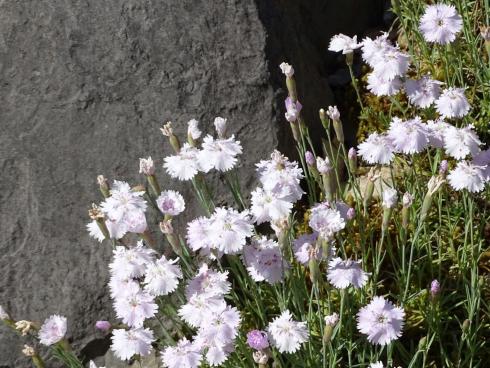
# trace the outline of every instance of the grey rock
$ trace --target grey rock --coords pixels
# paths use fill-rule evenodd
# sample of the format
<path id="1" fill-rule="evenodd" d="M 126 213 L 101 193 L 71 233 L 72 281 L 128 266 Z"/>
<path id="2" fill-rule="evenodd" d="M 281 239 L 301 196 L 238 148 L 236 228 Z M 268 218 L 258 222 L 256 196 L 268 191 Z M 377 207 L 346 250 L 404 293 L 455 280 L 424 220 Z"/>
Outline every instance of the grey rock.
<path id="1" fill-rule="evenodd" d="M 188 119 L 198 118 L 210 132 L 213 118 L 220 115 L 229 119 L 231 131 L 239 136 L 245 151 L 239 174 L 246 189 L 254 186 L 253 163 L 267 156 L 276 145 L 293 155 L 289 129 L 283 118 L 284 86 L 278 65 L 283 59 L 295 65 L 299 91 L 308 123 L 318 129 L 317 110 L 333 102 L 325 71 L 331 57 L 325 52 L 329 38 L 336 32 L 359 32 L 371 25 L 377 15 L 371 1 L 339 1 L 167 0 L 83 0 L 0 0 L 0 166 L 1 170 L 0 191 L 0 303 L 17 319 L 41 320 L 55 313 L 66 315 L 69 321 L 69 336 L 78 352 L 97 337 L 93 325 L 96 320 L 114 318 L 106 289 L 109 247 L 99 245 L 86 234 L 87 209 L 91 202 L 100 200 L 95 183 L 96 174 L 103 174 L 112 179 L 126 179 L 135 184 L 144 180 L 138 173 L 138 158 L 151 155 L 159 165 L 171 149 L 158 130 L 163 121 L 172 120 L 182 137 Z M 29 367 L 30 363 L 19 353 L 24 340 L 2 326 L 0 330 L 0 367 Z M 177 188 L 189 199 L 191 186 L 172 181 L 160 170 L 157 175 L 164 187 Z M 190 205 L 186 217 L 191 218 L 199 214 L 198 207 Z M 98 349 L 85 349 L 89 356 Z M 57 367 L 50 360 L 48 367 Z"/>

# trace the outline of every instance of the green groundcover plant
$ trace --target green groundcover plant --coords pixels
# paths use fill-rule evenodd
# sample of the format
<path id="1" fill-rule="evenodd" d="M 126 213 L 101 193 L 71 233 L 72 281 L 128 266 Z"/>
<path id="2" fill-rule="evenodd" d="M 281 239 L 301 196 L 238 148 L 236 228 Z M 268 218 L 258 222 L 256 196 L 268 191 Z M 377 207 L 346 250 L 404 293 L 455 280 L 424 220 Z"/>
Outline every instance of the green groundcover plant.
<path id="1" fill-rule="evenodd" d="M 429 5 L 419 1 L 393 1 L 393 11 L 398 15 L 399 43 L 393 42 L 387 33 L 361 40 L 340 34 L 332 37 L 328 50 L 344 53 L 361 110 L 361 122 L 376 121 L 376 131 L 364 131 L 364 140 L 354 149 L 345 146 L 341 115 L 335 106 L 320 110 L 318 122 L 306 122 L 302 116 L 293 65 L 280 64 L 288 92 L 284 112 L 297 146 L 299 163 L 276 151 L 255 166 L 259 186 L 248 195 L 242 193 L 235 169 L 242 153 L 242 146 L 231 132 L 233 126 L 220 116 L 214 120 L 216 135 L 203 135 L 196 120 L 190 120 L 185 144 L 174 133 L 170 122 L 161 129 L 175 153 L 164 158 L 163 170 L 175 180 L 191 183 L 204 214 L 178 230 L 171 221 L 187 209 L 180 192 L 161 189 L 152 157 L 140 160 L 140 173 L 146 177 L 146 185 L 131 187 L 129 183 L 115 180 L 111 185 L 102 175 L 97 178 L 103 200 L 90 209 L 89 233 L 104 245 L 113 247 L 109 286 L 117 321 L 96 321 L 97 329 L 111 335 L 111 349 L 118 358 L 144 365 L 146 355 L 157 354 L 162 367 L 419 367 L 486 367 L 489 354 L 489 271 L 488 182 L 490 178 L 490 152 L 479 137 L 487 135 L 489 114 L 490 40 L 488 1 L 456 1 Z M 65 317 L 54 314 L 42 323 L 14 319 L 0 306 L 0 319 L 22 335 L 32 335 L 68 367 L 84 367 L 65 338 L 68 323 Z M 219 207 L 205 174 L 215 170 L 232 195 L 233 202 Z M 351 64 L 358 53 L 370 71 L 361 81 L 354 77 Z M 36 346 L 26 345 L 23 351 L 37 367 L 48 366 Z M 325 134 L 321 147 L 313 146 L 307 126 L 323 126 Z M 160 230 L 150 229 L 157 222 Z"/>

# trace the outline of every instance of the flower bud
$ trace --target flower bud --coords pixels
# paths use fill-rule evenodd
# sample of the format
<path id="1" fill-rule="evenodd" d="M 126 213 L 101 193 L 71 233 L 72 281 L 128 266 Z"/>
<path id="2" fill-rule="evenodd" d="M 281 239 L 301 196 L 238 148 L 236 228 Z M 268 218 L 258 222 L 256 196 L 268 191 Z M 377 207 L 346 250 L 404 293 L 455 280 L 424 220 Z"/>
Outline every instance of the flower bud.
<path id="1" fill-rule="evenodd" d="M 259 330 L 252 330 L 247 333 L 247 343 L 252 349 L 259 350 L 263 350 L 269 347 L 269 343 L 267 333 L 263 331 Z"/>
<path id="2" fill-rule="evenodd" d="M 355 209 L 351 207 L 351 208 L 348 209 L 346 215 L 347 220 L 350 220 L 354 219 L 356 214 Z"/>
<path id="3" fill-rule="evenodd" d="M 333 330 L 337 323 L 338 323 L 339 317 L 337 313 L 332 314 L 325 317 L 325 324 L 323 338 L 324 343 L 326 344 L 330 342 L 333 334 Z"/>
<path id="4" fill-rule="evenodd" d="M 310 275 L 310 279 L 313 284 L 315 284 L 319 281 L 320 277 L 320 272 L 319 265 L 317 260 L 314 256 L 310 256 L 309 261 L 309 267 Z M 312 250 L 314 249 L 313 247 Z"/>
<path id="5" fill-rule="evenodd" d="M 101 321 L 97 321 L 95 325 L 96 329 L 97 329 L 101 331 L 106 332 L 110 330 L 112 326 L 110 322 L 103 320 L 99 320 Z"/>
<path id="6" fill-rule="evenodd" d="M 219 138 L 225 138 L 226 136 L 227 123 L 227 119 L 220 117 L 216 117 L 214 120 L 214 125 Z"/>
<path id="7" fill-rule="evenodd" d="M 191 119 L 188 123 L 188 128 L 187 132 L 188 142 L 191 146 L 195 147 L 195 140 L 199 139 L 201 137 L 202 133 L 200 129 L 198 128 L 198 124 L 199 122 L 195 119 Z"/>
<path id="8" fill-rule="evenodd" d="M 45 366 L 43 361 L 32 346 L 26 345 L 25 344 L 23 350 L 22 348 L 22 353 L 26 356 L 31 358 L 33 363 L 36 368 L 44 368 Z"/>
<path id="9" fill-rule="evenodd" d="M 413 202 L 413 197 L 409 192 L 405 192 L 403 196 L 402 202 L 403 206 L 403 207 L 407 207 L 407 208 L 411 206 Z"/>
<path id="10" fill-rule="evenodd" d="M 428 189 L 423 201 L 421 210 L 420 215 L 420 221 L 422 222 L 425 220 L 430 209 L 432 204 L 432 197 L 439 189 L 445 181 L 441 176 L 438 177 L 434 176 L 429 180 L 428 185 Z"/>
<path id="11" fill-rule="evenodd" d="M 148 175 L 154 175 L 155 171 L 155 168 L 154 163 L 151 157 L 146 158 L 148 159 L 142 158 L 140 158 L 140 164 L 139 173 L 141 174 Z"/>
<path id="12" fill-rule="evenodd" d="M 376 180 L 380 177 L 380 174 L 377 172 L 375 167 L 372 167 L 368 173 L 367 178 L 367 183 L 364 195 L 363 204 L 364 210 L 364 214 L 367 215 L 368 209 L 369 206 L 374 192 L 374 184 Z"/>
<path id="13" fill-rule="evenodd" d="M 329 132 L 330 125 L 329 124 L 329 120 L 328 120 L 324 109 L 323 108 L 319 110 L 319 116 L 323 126 L 326 131 Z"/>
<path id="14" fill-rule="evenodd" d="M 469 330 L 471 323 L 471 321 L 469 319 L 465 319 L 462 325 L 462 329 L 463 333 L 465 333 Z"/>
<path id="15" fill-rule="evenodd" d="M 427 346 L 427 338 L 428 337 L 424 336 L 419 340 L 418 349 L 421 351 L 425 351 Z"/>
<path id="16" fill-rule="evenodd" d="M 308 151 L 306 151 L 305 154 L 305 159 L 306 163 L 310 166 L 315 166 L 316 160 L 315 162 L 315 158 L 312 152 Z"/>
<path id="17" fill-rule="evenodd" d="M 351 147 L 348 152 L 348 158 L 349 168 L 352 174 L 355 174 L 357 171 L 357 150 L 356 152 L 355 148 Z"/>
<path id="18" fill-rule="evenodd" d="M 172 126 L 172 122 L 168 121 L 170 122 L 165 123 L 163 127 L 160 129 L 163 135 L 169 138 L 170 143 L 175 152 L 179 153 L 180 149 L 180 143 L 177 137 L 174 135 Z"/>
<path id="19" fill-rule="evenodd" d="M 337 106 L 329 106 L 327 110 L 327 114 L 329 118 L 333 121 L 341 119 L 340 118 L 340 114 L 338 109 Z"/>
<path id="20" fill-rule="evenodd" d="M 435 279 L 431 282 L 430 291 L 431 296 L 433 299 L 437 297 L 437 296 L 440 292 L 440 284 L 437 279 Z"/>
<path id="21" fill-rule="evenodd" d="M 290 98 L 292 97 L 287 97 L 285 101 L 285 105 L 286 109 L 285 117 L 288 122 L 292 123 L 298 120 L 299 118 L 302 107 L 301 103 L 298 100 L 294 101 Z"/>
<path id="22" fill-rule="evenodd" d="M 391 188 L 386 188 L 383 192 L 383 200 L 382 204 L 385 209 L 390 209 L 394 208 L 397 202 L 398 196 L 397 192 L 395 189 Z"/>
<path id="23" fill-rule="evenodd" d="M 488 58 L 490 59 L 490 27 L 488 26 L 483 26 L 481 27 L 480 28 L 480 33 L 484 41 L 484 43 Z"/>
<path id="24" fill-rule="evenodd" d="M 107 183 L 107 179 L 102 175 L 98 175 L 97 178 L 97 182 L 99 186 L 99 188 L 104 198 L 108 198 L 110 195 L 110 189 Z"/>
<path id="25" fill-rule="evenodd" d="M 443 160 L 440 162 L 439 169 L 439 175 L 443 176 L 443 178 L 446 174 L 448 170 L 448 162 L 447 160 Z"/>

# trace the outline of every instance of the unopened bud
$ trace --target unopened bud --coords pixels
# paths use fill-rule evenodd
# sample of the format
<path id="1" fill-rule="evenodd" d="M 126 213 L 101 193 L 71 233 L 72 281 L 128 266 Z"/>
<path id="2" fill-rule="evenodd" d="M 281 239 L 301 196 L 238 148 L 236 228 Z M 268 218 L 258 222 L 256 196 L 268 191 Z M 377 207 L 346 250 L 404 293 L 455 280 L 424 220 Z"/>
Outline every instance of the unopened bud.
<path id="1" fill-rule="evenodd" d="M 336 313 L 332 313 L 334 314 L 325 317 L 325 324 L 323 338 L 324 343 L 327 344 L 331 341 L 333 333 L 334 328 L 338 322 L 339 318 L 338 314 Z"/>
<path id="2" fill-rule="evenodd" d="M 355 174 L 357 171 L 357 150 L 356 152 L 355 148 L 351 147 L 348 152 L 348 158 L 349 168 L 352 174 Z"/>
<path id="3" fill-rule="evenodd" d="M 226 137 L 227 119 L 220 117 L 216 117 L 214 121 L 214 125 L 216 130 L 219 137 L 220 138 L 224 138 Z"/>
<path id="4" fill-rule="evenodd" d="M 318 262 L 315 256 L 311 256 L 310 254 L 309 263 L 310 279 L 313 284 L 316 284 L 318 281 L 320 277 L 320 271 Z"/>
<path id="5" fill-rule="evenodd" d="M 140 174 L 149 175 L 154 175 L 155 171 L 155 168 L 154 163 L 151 157 L 146 158 L 148 159 L 142 158 L 140 158 L 140 167 L 139 172 Z"/>
<path id="6" fill-rule="evenodd" d="M 337 106 L 329 106 L 327 110 L 327 114 L 329 118 L 333 121 L 339 120 L 340 118 L 340 114 L 338 109 Z"/>
<path id="7" fill-rule="evenodd" d="M 423 201 L 421 210 L 420 215 L 420 221 L 423 222 L 426 218 L 428 214 L 432 204 L 432 197 L 439 189 L 445 181 L 442 177 L 438 176 L 440 177 L 432 176 L 428 183 L 428 189 Z"/>
<path id="8" fill-rule="evenodd" d="M 351 207 L 351 208 L 348 209 L 346 215 L 347 220 L 350 220 L 354 219 L 356 214 L 355 209 Z"/>
<path id="9" fill-rule="evenodd" d="M 97 321 L 95 325 L 96 329 L 106 332 L 110 330 L 112 326 L 110 322 L 109 321 L 101 320 L 99 321 Z"/>
<path id="10" fill-rule="evenodd" d="M 448 170 L 448 162 L 447 160 L 443 160 L 440 162 L 439 169 L 439 175 L 443 176 L 443 178 L 446 174 Z"/>
<path id="11" fill-rule="evenodd" d="M 368 209 L 369 206 L 374 192 L 374 184 L 376 180 L 380 177 L 380 174 L 376 171 L 375 167 L 371 168 L 367 176 L 367 183 L 364 195 L 363 202 L 364 210 L 364 214 L 367 215 Z"/>
<path id="12" fill-rule="evenodd" d="M 430 289 L 430 293 L 432 298 L 436 298 L 437 296 L 440 292 L 440 284 L 437 279 L 434 279 L 431 283 Z"/>
<path id="13" fill-rule="evenodd" d="M 482 38 L 484 39 L 484 43 L 487 54 L 487 56 L 490 60 L 490 27 L 488 26 L 482 26 L 480 29 Z"/>
<path id="14" fill-rule="evenodd" d="M 110 189 L 106 178 L 102 175 L 98 175 L 97 178 L 97 182 L 99 186 L 99 188 L 104 198 L 108 198 L 110 195 Z"/>
<path id="15" fill-rule="evenodd" d="M 402 203 L 404 208 L 405 207 L 410 207 L 412 205 L 413 201 L 413 197 L 409 192 L 405 192 L 403 196 Z"/>
<path id="16" fill-rule="evenodd" d="M 465 319 L 462 325 L 462 329 L 463 333 L 465 333 L 469 330 L 471 323 L 471 321 L 469 319 Z"/>
<path id="17" fill-rule="evenodd" d="M 427 337 L 425 336 L 423 337 L 419 340 L 418 349 L 422 351 L 425 351 L 427 346 Z"/>
<path id="18" fill-rule="evenodd" d="M 327 118 L 327 116 L 325 111 L 323 108 L 319 110 L 319 116 L 323 126 L 326 131 L 328 132 L 330 128 L 329 121 Z"/>
<path id="19" fill-rule="evenodd" d="M 315 158 L 312 152 L 308 151 L 306 151 L 305 154 L 305 159 L 306 163 L 310 166 L 314 166 L 316 161 L 315 162 Z"/>

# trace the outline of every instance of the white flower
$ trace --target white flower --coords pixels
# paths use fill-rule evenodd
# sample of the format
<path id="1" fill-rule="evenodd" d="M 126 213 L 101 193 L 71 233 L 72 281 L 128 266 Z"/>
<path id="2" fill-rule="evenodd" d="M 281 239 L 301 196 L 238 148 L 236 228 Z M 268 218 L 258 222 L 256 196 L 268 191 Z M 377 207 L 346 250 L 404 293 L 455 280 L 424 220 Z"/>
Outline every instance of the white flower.
<path id="1" fill-rule="evenodd" d="M 365 38 L 362 43 L 362 57 L 364 61 L 373 68 L 375 67 L 377 63 L 382 57 L 386 50 L 393 48 L 391 44 L 388 39 L 388 33 L 385 32 L 381 35 L 374 39 L 374 40 L 368 37 Z"/>
<path id="2" fill-rule="evenodd" d="M 302 171 L 296 162 L 290 162 L 287 157 L 286 157 L 276 150 L 271 155 L 271 160 L 263 160 L 256 164 L 260 182 L 261 182 L 265 190 L 274 193 L 277 197 L 287 201 L 293 203 L 300 199 L 304 193 L 300 185 L 300 181 L 303 177 Z"/>
<path id="3" fill-rule="evenodd" d="M 178 262 L 178 259 L 171 260 L 167 260 L 165 256 L 163 256 L 153 263 L 148 265 L 146 270 L 144 282 L 146 284 L 145 289 L 152 295 L 156 296 L 167 295 L 172 292 L 175 291 L 178 285 L 178 279 L 183 278 L 182 272 L 179 265 L 174 264 Z"/>
<path id="4" fill-rule="evenodd" d="M 441 93 L 441 87 L 440 87 L 443 83 L 439 81 L 431 79 L 429 75 L 424 75 L 420 80 L 408 79 L 405 83 L 405 90 L 409 99 L 410 103 L 421 108 L 427 108 L 436 101 L 439 97 Z"/>
<path id="5" fill-rule="evenodd" d="M 282 62 L 279 66 L 283 74 L 290 78 L 291 77 L 294 75 L 294 71 L 293 67 L 289 64 L 284 62 Z"/>
<path id="6" fill-rule="evenodd" d="M 380 361 L 372 363 L 369 366 L 369 368 L 384 368 L 384 366 L 382 362 Z"/>
<path id="7" fill-rule="evenodd" d="M 151 343 L 154 341 L 153 332 L 147 328 L 139 328 L 130 330 L 118 329 L 112 331 L 112 342 L 111 349 L 120 360 L 129 360 L 134 355 L 148 356 L 152 349 Z"/>
<path id="8" fill-rule="evenodd" d="M 140 167 L 139 172 L 140 174 L 149 175 L 153 175 L 155 172 L 155 168 L 154 163 L 151 157 L 146 158 L 148 159 L 142 158 L 140 158 Z"/>
<path id="9" fill-rule="evenodd" d="M 332 37 L 329 45 L 328 50 L 336 52 L 342 51 L 343 54 L 346 54 L 354 52 L 354 50 L 360 48 L 362 44 L 357 43 L 357 36 L 350 37 L 343 34 L 337 34 Z"/>
<path id="10" fill-rule="evenodd" d="M 209 317 L 211 311 L 220 308 L 223 303 L 225 303 L 222 297 L 211 297 L 205 294 L 198 294 L 196 293 L 189 297 L 187 303 L 182 305 L 178 312 L 179 316 L 187 323 L 191 326 L 196 328 L 202 325 L 203 321 Z"/>
<path id="11" fill-rule="evenodd" d="M 141 289 L 139 283 L 132 278 L 127 276 L 125 277 L 121 277 L 117 275 L 112 275 L 109 282 L 110 293 L 112 298 L 117 299 L 138 291 Z"/>
<path id="12" fill-rule="evenodd" d="M 122 246 L 117 246 L 114 250 L 114 257 L 113 261 L 109 266 L 113 274 L 117 275 L 121 278 L 128 277 L 139 277 L 144 275 L 147 264 L 152 263 L 153 261 L 155 252 L 151 249 L 144 246 L 142 241 L 139 241 L 136 246 L 128 249 Z"/>
<path id="13" fill-rule="evenodd" d="M 251 218 L 247 211 L 241 212 L 241 213 L 233 209 L 229 209 L 222 207 L 217 207 L 211 218 L 212 223 L 211 227 L 212 231 L 210 235 L 212 240 L 213 246 L 225 254 L 235 254 L 241 251 L 246 242 L 246 238 L 251 236 L 253 231 L 253 227 Z"/>
<path id="14" fill-rule="evenodd" d="M 52 345 L 62 340 L 66 334 L 67 328 L 67 321 L 66 317 L 57 315 L 53 315 L 45 320 L 39 331 L 39 339 L 41 344 L 48 346 Z"/>
<path id="15" fill-rule="evenodd" d="M 444 148 L 444 132 L 450 125 L 443 120 L 439 119 L 434 121 L 430 119 L 427 123 L 427 127 L 429 132 L 429 143 L 432 147 L 439 148 Z"/>
<path id="16" fill-rule="evenodd" d="M 230 291 L 231 285 L 228 279 L 228 271 L 220 272 L 209 268 L 208 264 L 202 264 L 200 267 L 198 272 L 189 283 L 186 289 L 185 293 L 188 300 L 193 295 L 197 294 L 200 295 L 204 295 L 207 297 L 222 297 Z"/>
<path id="17" fill-rule="evenodd" d="M 153 296 L 145 292 L 139 290 L 120 297 L 115 300 L 114 307 L 117 317 L 121 319 L 126 324 L 131 327 L 142 327 L 145 320 L 154 316 L 158 309 Z"/>
<path id="18" fill-rule="evenodd" d="M 180 193 L 176 191 L 170 190 L 162 192 L 156 201 L 157 205 L 161 212 L 165 215 L 176 216 L 183 212 L 185 208 L 185 203 L 184 199 Z"/>
<path id="19" fill-rule="evenodd" d="M 362 270 L 360 261 L 356 261 L 349 259 L 345 261 L 338 257 L 331 260 L 328 267 L 327 274 L 327 278 L 331 284 L 337 288 L 342 289 L 347 288 L 350 284 L 355 288 L 359 288 L 363 287 L 366 283 L 368 278 L 368 274 Z"/>
<path id="20" fill-rule="evenodd" d="M 395 117 L 392 121 L 388 132 L 388 136 L 396 150 L 405 154 L 410 154 L 419 153 L 426 149 L 429 143 L 429 133 L 427 125 L 423 124 L 420 118 L 416 117 L 413 119 L 405 121 Z"/>
<path id="21" fill-rule="evenodd" d="M 468 154 L 475 155 L 480 151 L 479 147 L 482 143 L 473 129 L 473 125 L 469 125 L 463 128 L 459 128 L 452 126 L 448 126 L 444 132 L 444 146 L 446 153 L 456 159 L 464 159 Z"/>
<path id="22" fill-rule="evenodd" d="M 188 128 L 187 132 L 188 136 L 195 140 L 199 139 L 201 137 L 202 133 L 198 126 L 199 122 L 195 119 L 191 119 L 188 123 Z"/>
<path id="23" fill-rule="evenodd" d="M 212 223 L 211 219 L 204 217 L 200 217 L 195 219 L 187 224 L 187 234 L 186 236 L 188 244 L 193 251 L 201 250 L 205 254 L 209 254 L 213 245 L 213 241 L 211 237 L 212 231 Z"/>
<path id="24" fill-rule="evenodd" d="M 465 161 L 461 161 L 457 163 L 456 168 L 450 171 L 447 177 L 450 185 L 452 188 L 458 191 L 461 190 L 466 189 L 470 192 L 479 192 L 483 190 L 486 182 L 486 177 L 485 172 L 486 166 L 479 166 Z"/>
<path id="25" fill-rule="evenodd" d="M 174 178 L 184 181 L 192 179 L 201 169 L 198 159 L 199 154 L 199 150 L 191 146 L 187 143 L 184 143 L 180 150 L 178 154 L 166 157 L 164 160 L 164 167 L 169 175 Z"/>
<path id="26" fill-rule="evenodd" d="M 295 239 L 293 243 L 294 255 L 298 262 L 304 265 L 308 264 L 311 258 L 313 258 L 317 260 L 321 260 L 322 256 L 322 251 L 321 247 L 317 247 L 316 244 L 318 236 L 318 233 L 315 232 L 310 234 L 304 234 Z"/>
<path id="27" fill-rule="evenodd" d="M 357 327 L 361 333 L 366 334 L 369 341 L 373 344 L 385 345 L 401 337 L 405 313 L 403 309 L 399 307 L 395 307 L 391 302 L 380 296 L 375 296 L 371 302 L 360 310 L 357 315 Z"/>
<path id="28" fill-rule="evenodd" d="M 129 213 L 137 211 L 145 212 L 147 206 L 146 201 L 141 198 L 145 192 L 143 191 L 132 191 L 128 183 L 120 181 L 115 181 L 110 191 L 110 197 L 106 198 L 104 202 L 101 203 L 101 208 L 104 213 L 106 213 L 109 218 L 115 221 L 121 221 Z"/>
<path id="29" fill-rule="evenodd" d="M 485 180 L 488 181 L 490 180 L 490 149 L 487 149 L 487 150 L 479 152 L 478 154 L 474 155 L 473 159 L 472 164 L 484 167 L 483 172 Z"/>
<path id="30" fill-rule="evenodd" d="M 382 203 L 383 207 L 389 209 L 395 207 L 398 197 L 397 191 L 392 188 L 388 187 L 384 189 L 382 194 L 383 198 L 383 202 Z"/>
<path id="31" fill-rule="evenodd" d="M 462 18 L 457 12 L 453 5 L 440 4 L 428 5 L 424 14 L 421 18 L 419 27 L 426 41 L 442 44 L 447 44 L 455 40 L 457 33 L 461 31 L 463 24 Z"/>
<path id="32" fill-rule="evenodd" d="M 443 90 L 441 95 L 436 102 L 436 106 L 437 112 L 445 118 L 460 118 L 466 115 L 470 111 L 470 106 L 465 96 L 464 92 L 464 88 L 454 88 L 450 87 L 450 88 Z"/>
<path id="33" fill-rule="evenodd" d="M 127 213 L 124 219 L 123 225 L 120 224 L 116 226 L 118 230 L 124 230 L 124 226 L 128 233 L 129 232 L 134 233 L 141 234 L 145 232 L 147 228 L 147 223 L 145 213 L 141 211 L 132 211 L 134 212 Z M 112 229 L 108 231 L 110 232 L 115 230 Z"/>
<path id="34" fill-rule="evenodd" d="M 276 196 L 273 192 L 267 191 L 259 187 L 251 193 L 251 206 L 250 211 L 254 217 L 254 221 L 258 224 L 271 221 L 276 221 L 283 218 L 287 218 L 289 215 L 293 206 L 291 202 L 282 199 Z"/>
<path id="35" fill-rule="evenodd" d="M 202 357 L 200 350 L 195 344 L 189 341 L 184 337 L 178 341 L 176 346 L 170 346 L 166 347 L 162 353 L 162 360 L 164 367 L 171 368 L 198 368 L 200 364 Z"/>
<path id="36" fill-rule="evenodd" d="M 289 263 L 283 258 L 278 243 L 265 237 L 253 238 L 250 245 L 245 246 L 243 254 L 243 261 L 252 279 L 257 282 L 266 281 L 271 284 L 279 282 L 283 279 L 284 271 L 290 267 Z"/>
<path id="37" fill-rule="evenodd" d="M 358 145 L 358 154 L 367 162 L 371 164 L 389 164 L 393 160 L 394 156 L 393 152 L 394 148 L 392 143 L 390 139 L 385 135 L 381 135 L 375 132 L 368 137 L 365 141 Z"/>
<path id="38" fill-rule="evenodd" d="M 368 76 L 368 83 L 367 87 L 370 92 L 379 97 L 384 96 L 391 96 L 397 94 L 401 89 L 403 84 L 400 78 L 396 77 L 390 80 L 387 79 L 374 73 L 370 73 Z"/>
<path id="39" fill-rule="evenodd" d="M 288 353 L 295 353 L 300 347 L 300 345 L 308 340 L 309 334 L 307 327 L 306 322 L 299 322 L 292 320 L 293 317 L 289 311 L 285 310 L 281 315 L 275 318 L 269 325 L 267 329 L 272 345 L 276 347 L 281 353 L 287 352 Z"/>
<path id="40" fill-rule="evenodd" d="M 378 78 L 388 82 L 393 80 L 397 77 L 401 77 L 405 75 L 409 67 L 410 63 L 410 58 L 408 54 L 402 52 L 397 48 L 391 47 L 384 50 L 385 51 L 378 56 L 373 72 Z"/>
<path id="41" fill-rule="evenodd" d="M 203 139 L 202 148 L 199 157 L 199 162 L 204 172 L 208 172 L 213 168 L 219 171 L 224 172 L 228 171 L 235 167 L 238 160 L 236 156 L 242 153 L 242 147 L 239 141 L 236 141 L 233 135 L 229 138 L 225 139 L 215 139 L 209 135 Z"/>
<path id="42" fill-rule="evenodd" d="M 207 345 L 222 347 L 228 344 L 234 340 L 238 334 L 238 330 L 241 319 L 238 310 L 234 307 L 228 306 L 224 301 L 219 307 L 210 309 L 207 318 L 203 319 L 202 323 L 200 326 L 196 340 L 205 341 Z"/>
<path id="43" fill-rule="evenodd" d="M 127 232 L 127 225 L 123 222 L 118 222 L 110 220 L 106 220 L 105 222 L 111 239 L 119 239 L 123 237 Z M 86 225 L 89 235 L 100 242 L 101 242 L 106 238 L 98 225 L 96 220 L 93 220 Z"/>
<path id="44" fill-rule="evenodd" d="M 311 209 L 311 213 L 309 222 L 309 226 L 314 230 L 319 233 L 320 236 L 327 240 L 333 237 L 335 233 L 345 228 L 345 221 L 338 210 L 331 208 L 327 201 L 322 203 L 318 204 Z"/>

